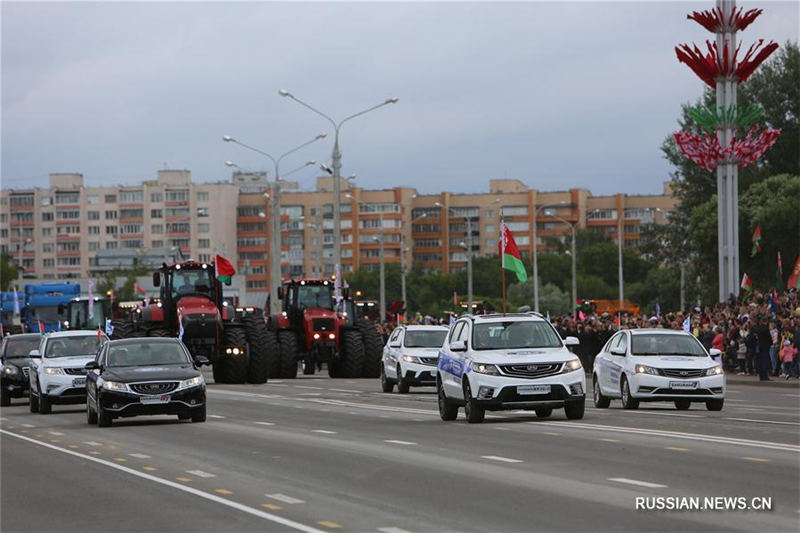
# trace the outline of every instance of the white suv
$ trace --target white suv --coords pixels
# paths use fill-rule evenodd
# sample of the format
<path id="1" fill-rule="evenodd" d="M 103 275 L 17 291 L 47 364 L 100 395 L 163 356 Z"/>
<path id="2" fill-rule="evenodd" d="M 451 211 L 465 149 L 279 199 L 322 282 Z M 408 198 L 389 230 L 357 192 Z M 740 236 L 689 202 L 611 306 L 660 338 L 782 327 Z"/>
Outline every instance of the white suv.
<path id="1" fill-rule="evenodd" d="M 641 401 L 672 401 L 679 410 L 688 409 L 692 402 L 704 402 L 708 410 L 718 411 L 723 408 L 725 392 L 725 376 L 722 366 L 711 358 L 720 355 L 719 350 L 711 350 L 710 355 L 696 338 L 682 331 L 659 329 L 621 330 L 609 340 L 595 359 L 593 375 L 593 395 L 595 406 L 599 408 L 608 408 L 611 399 L 620 398 L 625 409 L 636 409 Z"/>
<path id="2" fill-rule="evenodd" d="M 51 333 L 43 336 L 38 349 L 30 352 L 32 360 L 29 374 L 30 386 L 30 411 L 49 415 L 52 404 L 67 404 L 84 403 L 86 399 L 86 363 L 94 360 L 96 352 L 108 339 L 106 335 L 99 331 L 64 331 Z"/>
<path id="3" fill-rule="evenodd" d="M 383 351 L 383 357 L 381 371 L 381 384 L 383 392 L 391 392 L 396 384 L 398 392 L 402 394 L 409 392 L 409 386 L 434 386 L 436 382 L 438 355 L 448 331 L 447 327 L 441 326 L 410 325 L 398 327 L 393 331 Z"/>
<path id="4" fill-rule="evenodd" d="M 437 387 L 439 410 L 442 420 L 448 421 L 456 419 L 459 406 L 464 406 L 467 421 L 471 423 L 483 422 L 486 410 L 535 410 L 538 417 L 549 417 L 554 408 L 564 408 L 568 419 L 579 419 L 583 417 L 585 404 L 585 376 L 580 360 L 566 348 L 579 343 L 576 337 L 569 337 L 563 341 L 554 328 L 538 313 L 464 316 L 452 325 L 439 356 Z"/>

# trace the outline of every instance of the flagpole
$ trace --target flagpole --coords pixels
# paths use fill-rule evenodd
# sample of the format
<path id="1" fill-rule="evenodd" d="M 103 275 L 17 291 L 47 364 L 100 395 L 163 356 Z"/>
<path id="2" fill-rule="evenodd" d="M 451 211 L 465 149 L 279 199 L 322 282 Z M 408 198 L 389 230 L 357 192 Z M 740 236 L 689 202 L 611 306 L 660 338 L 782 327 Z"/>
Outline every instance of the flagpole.
<path id="1" fill-rule="evenodd" d="M 500 230 L 500 256 L 501 262 L 500 266 L 501 268 L 502 290 L 502 300 L 503 314 L 505 317 L 506 311 L 506 302 L 505 279 L 505 270 L 504 265 L 506 244 L 505 239 L 505 224 L 503 219 L 501 219 Z"/>
<path id="2" fill-rule="evenodd" d="M 502 261 L 501 263 L 501 267 L 502 287 L 502 296 L 503 312 L 504 317 L 506 313 L 506 291 L 505 274 L 505 270 L 502 266 Z"/>

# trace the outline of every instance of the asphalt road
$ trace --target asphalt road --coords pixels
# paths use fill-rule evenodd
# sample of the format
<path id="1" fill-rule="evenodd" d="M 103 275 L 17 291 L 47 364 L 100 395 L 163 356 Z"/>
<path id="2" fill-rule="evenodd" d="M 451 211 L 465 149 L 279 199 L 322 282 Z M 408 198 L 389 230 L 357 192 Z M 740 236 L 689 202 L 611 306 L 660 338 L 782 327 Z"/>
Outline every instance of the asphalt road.
<path id="1" fill-rule="evenodd" d="M 176 417 L 150 417 L 116 420 L 112 428 L 88 427 L 82 406 L 55 406 L 53 415 L 30 414 L 26 404 L 17 400 L 0 415 L 0 529 L 4 531 L 364 531 L 390 533 L 406 531 L 798 531 L 800 527 L 800 388 L 731 384 L 724 411 L 711 413 L 701 404 L 680 413 L 669 404 L 644 404 L 638 411 L 623 411 L 617 401 L 603 411 L 588 406 L 584 420 L 567 422 L 561 409 L 545 420 L 524 412 L 488 413 L 485 424 L 467 425 L 461 412 L 457 422 L 440 421 L 433 389 L 414 389 L 407 395 L 380 393 L 378 380 L 345 380 L 306 376 L 257 386 L 208 385 L 209 419 L 203 424 L 179 423 Z M 749 506 L 755 498 L 771 498 L 771 511 L 718 509 L 693 510 L 636 510 L 636 497 L 684 498 L 743 497 Z"/>

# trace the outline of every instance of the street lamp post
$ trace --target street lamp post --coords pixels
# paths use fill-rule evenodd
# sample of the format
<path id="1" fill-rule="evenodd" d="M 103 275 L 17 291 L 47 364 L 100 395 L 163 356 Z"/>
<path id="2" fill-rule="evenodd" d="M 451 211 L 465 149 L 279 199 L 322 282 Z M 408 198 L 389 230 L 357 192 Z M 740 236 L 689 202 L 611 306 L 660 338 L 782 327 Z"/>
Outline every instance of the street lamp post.
<path id="1" fill-rule="evenodd" d="M 623 262 L 623 229 L 624 219 L 618 219 L 616 228 L 618 255 L 618 290 L 620 321 L 620 329 L 622 323 L 621 318 L 621 314 L 623 306 L 624 295 Z M 602 211 L 599 209 L 595 209 L 591 212 L 596 213 Z"/>
<path id="2" fill-rule="evenodd" d="M 564 201 L 555 203 L 542 205 L 534 209 L 533 224 L 533 273 L 534 295 L 534 311 L 538 313 L 539 311 L 538 262 L 538 251 L 537 222 L 538 214 L 540 210 L 550 207 L 558 207 L 568 204 Z"/>
<path id="3" fill-rule="evenodd" d="M 288 97 L 317 114 L 323 117 L 334 127 L 335 135 L 332 159 L 333 163 L 333 188 L 334 204 L 333 209 L 334 243 L 334 272 L 340 277 L 341 261 L 341 237 L 340 214 L 340 190 L 341 168 L 341 153 L 339 147 L 339 135 L 340 129 L 344 123 L 358 116 L 362 115 L 386 105 L 397 103 L 398 97 L 390 98 L 381 103 L 359 112 L 348 116 L 337 123 L 335 120 L 298 98 L 285 89 L 282 89 L 278 91 L 281 96 Z"/>
<path id="4" fill-rule="evenodd" d="M 379 292 L 380 319 L 382 323 L 385 320 L 386 312 L 385 279 L 384 231 L 384 223 L 383 212 L 382 210 L 378 212 L 380 225 L 379 236 L 374 236 L 372 240 L 380 244 L 379 255 L 380 255 L 379 272 L 380 283 Z M 352 194 L 346 194 L 345 197 L 356 201 L 359 208 L 363 205 L 368 205 L 364 202 L 356 199 Z M 356 220 L 358 220 L 358 211 L 357 213 Z"/>
<path id="5" fill-rule="evenodd" d="M 281 248 L 280 229 L 280 184 L 281 176 L 279 170 L 280 161 L 285 157 L 316 141 L 326 137 L 327 133 L 320 133 L 314 138 L 280 155 L 276 158 L 266 152 L 243 143 L 227 135 L 222 137 L 224 142 L 232 142 L 250 150 L 265 156 L 271 160 L 274 166 L 275 175 L 271 194 L 269 195 L 270 203 L 270 251 L 269 287 L 270 295 L 270 314 L 276 314 L 280 312 L 280 303 L 276 296 L 281 283 L 281 277 L 280 252 Z"/>
<path id="6" fill-rule="evenodd" d="M 464 218 L 466 223 L 467 239 L 462 244 L 467 250 L 467 278 L 468 298 L 468 314 L 472 315 L 473 309 L 473 291 L 472 268 L 472 257 L 473 239 L 471 223 L 471 217 L 465 215 L 463 216 L 456 216 L 453 218 Z M 435 205 L 441 208 L 445 207 L 439 202 L 435 202 Z M 454 208 L 448 207 L 448 214 L 447 218 L 451 217 L 450 211 Z M 447 249 L 449 250 L 449 244 Z"/>
<path id="7" fill-rule="evenodd" d="M 552 215 L 552 217 L 570 226 L 571 232 L 571 252 L 572 288 L 572 302 L 569 308 L 574 311 L 577 300 L 577 289 L 576 266 L 576 223 L 570 222 L 556 215 Z"/>
<path id="8" fill-rule="evenodd" d="M 408 305 L 406 287 L 406 279 L 407 273 L 405 252 L 410 251 L 405 247 L 404 236 L 401 232 L 401 296 L 403 303 L 407 310 Z M 414 218 L 410 221 L 410 225 L 413 225 L 413 223 L 426 217 L 426 213 L 424 213 L 418 217 Z"/>

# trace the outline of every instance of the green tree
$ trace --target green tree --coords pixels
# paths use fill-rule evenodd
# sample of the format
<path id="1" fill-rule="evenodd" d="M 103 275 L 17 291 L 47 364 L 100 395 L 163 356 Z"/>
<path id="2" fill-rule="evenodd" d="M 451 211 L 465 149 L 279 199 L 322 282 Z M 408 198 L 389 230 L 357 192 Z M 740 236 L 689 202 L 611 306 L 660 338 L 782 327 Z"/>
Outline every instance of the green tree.
<path id="1" fill-rule="evenodd" d="M 7 251 L 3 251 L 0 255 L 0 290 L 5 291 L 10 290 L 13 281 L 19 277 L 19 272 L 17 268 L 16 263 Z"/>

